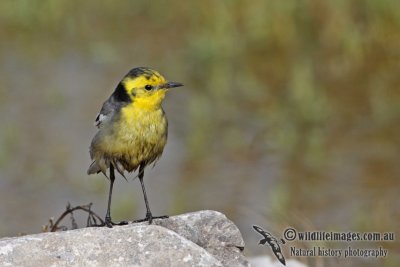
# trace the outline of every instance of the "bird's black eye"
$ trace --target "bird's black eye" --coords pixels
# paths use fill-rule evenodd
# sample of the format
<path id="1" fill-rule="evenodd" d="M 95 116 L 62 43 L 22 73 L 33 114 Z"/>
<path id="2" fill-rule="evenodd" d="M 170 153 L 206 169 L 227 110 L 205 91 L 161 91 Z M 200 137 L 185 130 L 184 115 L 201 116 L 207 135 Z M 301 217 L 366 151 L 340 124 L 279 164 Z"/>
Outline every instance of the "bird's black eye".
<path id="1" fill-rule="evenodd" d="M 146 84 L 145 89 L 149 91 L 153 89 L 153 86 L 149 85 L 147 85 Z"/>

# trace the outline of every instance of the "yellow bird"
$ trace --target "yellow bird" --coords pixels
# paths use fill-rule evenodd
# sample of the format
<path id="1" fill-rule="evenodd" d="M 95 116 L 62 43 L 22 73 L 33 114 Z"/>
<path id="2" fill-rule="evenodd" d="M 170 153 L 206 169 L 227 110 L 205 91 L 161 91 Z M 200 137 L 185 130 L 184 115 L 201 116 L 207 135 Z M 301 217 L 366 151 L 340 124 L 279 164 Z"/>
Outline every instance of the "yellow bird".
<path id="1" fill-rule="evenodd" d="M 116 170 L 124 177 L 124 171 L 131 172 L 139 169 L 138 176 L 141 184 L 147 211 L 145 218 L 133 222 L 147 221 L 151 223 L 154 218 L 163 218 L 167 216 L 153 217 L 150 210 L 143 179 L 145 167 L 154 162 L 161 156 L 167 140 L 168 128 L 168 122 L 163 109 L 161 105 L 167 91 L 171 88 L 183 86 L 183 84 L 175 82 L 169 82 L 156 71 L 145 67 L 139 67 L 131 70 L 125 75 L 112 94 L 104 103 L 95 121 L 98 131 L 91 142 L 90 155 L 93 162 L 86 173 L 91 174 L 102 172 L 105 176 L 108 168 L 110 182 L 107 212 L 105 218 L 105 226 L 126 224 L 127 222 L 114 223 L 111 219 L 110 210 L 113 186 L 115 178 L 114 170 Z"/>

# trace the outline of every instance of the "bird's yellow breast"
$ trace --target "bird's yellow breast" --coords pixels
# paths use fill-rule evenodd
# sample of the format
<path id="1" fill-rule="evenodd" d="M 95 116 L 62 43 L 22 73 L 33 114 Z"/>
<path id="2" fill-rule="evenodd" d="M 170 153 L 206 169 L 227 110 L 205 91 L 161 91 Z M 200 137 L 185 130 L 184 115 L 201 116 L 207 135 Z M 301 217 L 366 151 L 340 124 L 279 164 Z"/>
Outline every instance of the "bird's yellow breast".
<path id="1" fill-rule="evenodd" d="M 150 109 L 146 109 L 136 105 L 132 104 L 121 108 L 120 117 L 116 123 L 113 133 L 105 138 L 103 148 L 106 153 L 111 158 L 119 159 L 128 171 L 136 169 L 140 163 L 149 164 L 154 161 L 162 154 L 167 138 L 167 120 L 161 107 Z"/>

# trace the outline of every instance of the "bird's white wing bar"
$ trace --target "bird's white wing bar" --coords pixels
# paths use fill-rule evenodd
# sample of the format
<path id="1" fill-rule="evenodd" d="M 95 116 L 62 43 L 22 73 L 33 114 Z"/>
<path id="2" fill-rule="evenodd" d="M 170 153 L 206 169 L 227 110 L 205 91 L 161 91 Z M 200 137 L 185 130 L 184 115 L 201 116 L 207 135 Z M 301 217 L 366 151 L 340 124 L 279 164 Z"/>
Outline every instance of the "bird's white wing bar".
<path id="1" fill-rule="evenodd" d="M 98 127 L 99 129 L 100 127 L 100 125 L 109 118 L 109 116 L 99 113 L 96 118 L 95 123 L 94 121 L 94 126 Z"/>

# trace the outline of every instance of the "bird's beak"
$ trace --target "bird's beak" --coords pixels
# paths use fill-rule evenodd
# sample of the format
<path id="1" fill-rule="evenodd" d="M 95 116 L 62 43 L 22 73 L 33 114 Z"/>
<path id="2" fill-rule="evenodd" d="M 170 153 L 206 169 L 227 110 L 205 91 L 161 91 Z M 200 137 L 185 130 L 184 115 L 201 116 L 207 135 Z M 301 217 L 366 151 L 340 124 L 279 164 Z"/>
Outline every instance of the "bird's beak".
<path id="1" fill-rule="evenodd" d="M 174 82 L 169 82 L 165 83 L 163 86 L 162 84 L 162 88 L 168 89 L 169 88 L 180 87 L 184 85 L 182 83 Z"/>

